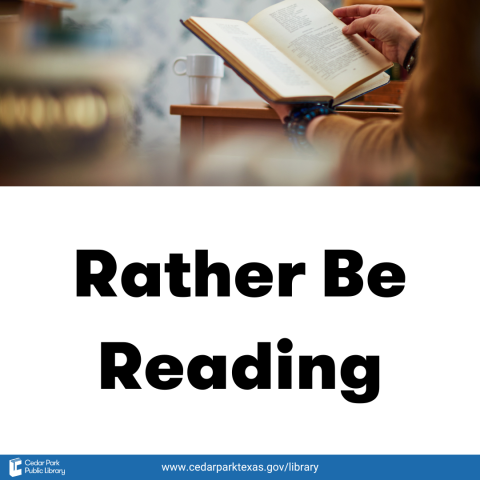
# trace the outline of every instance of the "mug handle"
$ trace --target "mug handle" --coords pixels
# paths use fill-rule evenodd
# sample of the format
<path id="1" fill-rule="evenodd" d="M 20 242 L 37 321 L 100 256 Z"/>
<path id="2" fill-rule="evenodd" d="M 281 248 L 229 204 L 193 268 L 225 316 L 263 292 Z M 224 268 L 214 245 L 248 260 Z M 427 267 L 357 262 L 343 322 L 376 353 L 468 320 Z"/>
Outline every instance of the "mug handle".
<path id="1" fill-rule="evenodd" d="M 182 76 L 186 75 L 187 71 L 186 66 L 187 58 L 185 57 L 180 57 L 175 60 L 173 66 L 173 70 L 176 75 Z M 181 72 L 177 71 L 176 66 L 179 62 L 185 62 L 185 66 L 184 70 L 180 71 Z"/>

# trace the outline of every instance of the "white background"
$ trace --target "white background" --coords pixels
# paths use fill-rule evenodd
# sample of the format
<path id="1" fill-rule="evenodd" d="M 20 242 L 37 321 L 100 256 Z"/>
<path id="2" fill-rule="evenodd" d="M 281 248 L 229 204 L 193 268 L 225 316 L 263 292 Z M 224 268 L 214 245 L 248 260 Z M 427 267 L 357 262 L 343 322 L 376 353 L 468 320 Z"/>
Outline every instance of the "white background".
<path id="1" fill-rule="evenodd" d="M 480 243 L 478 209 L 480 193 L 479 189 L 193 189 L 1 189 L 2 213 L 0 223 L 0 371 L 2 387 L 0 453 L 62 454 L 273 453 L 277 454 L 452 453 L 479 454 L 480 405 L 479 291 Z M 337 389 L 329 390 L 314 389 L 300 392 L 296 374 L 292 391 L 268 390 L 241 391 L 229 377 L 226 391 L 196 391 L 185 378 L 179 388 L 168 392 L 152 389 L 144 378 L 144 366 L 155 355 L 169 354 L 181 359 L 185 369 L 194 355 L 226 355 L 228 372 L 237 356 L 256 353 L 257 342 L 272 342 L 274 381 L 276 377 L 276 342 L 285 336 L 294 341 L 292 356 L 330 354 L 337 364 Z M 132 299 L 121 291 L 119 276 L 126 264 L 137 262 L 166 264 L 170 253 L 183 253 L 185 261 L 193 262 L 195 249 L 209 249 L 209 260 L 227 263 L 233 275 L 243 263 L 259 261 L 274 270 L 275 285 L 270 295 L 256 300 L 239 295 L 232 280 L 232 297 L 215 298 L 215 277 L 210 280 L 210 298 L 174 298 L 168 291 L 168 276 L 162 271 L 162 297 Z M 364 257 L 363 277 L 378 262 L 394 262 L 406 270 L 406 290 L 394 299 L 380 299 L 366 289 L 355 298 L 324 298 L 324 249 L 354 249 Z M 119 269 L 113 284 L 118 298 L 76 298 L 76 249 L 106 249 L 115 256 Z M 100 390 L 100 343 L 115 341 L 131 342 L 142 352 L 142 367 L 136 376 L 143 390 Z M 352 355 L 380 355 L 380 396 L 370 404 L 356 405 L 343 400 L 340 367 L 345 358 Z M 278 263 L 307 263 L 307 275 L 295 279 L 293 298 L 278 298 Z M 193 268 L 185 283 L 193 287 Z"/>

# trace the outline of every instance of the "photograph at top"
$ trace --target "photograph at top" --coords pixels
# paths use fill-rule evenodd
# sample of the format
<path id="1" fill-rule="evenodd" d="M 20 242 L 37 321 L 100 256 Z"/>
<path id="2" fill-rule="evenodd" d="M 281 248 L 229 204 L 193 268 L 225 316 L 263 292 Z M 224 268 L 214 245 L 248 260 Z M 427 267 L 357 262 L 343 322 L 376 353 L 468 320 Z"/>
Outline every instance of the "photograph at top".
<path id="1" fill-rule="evenodd" d="M 459 5 L 452 0 L 376 0 L 366 3 L 355 0 L 256 0 L 248 3 L 240 0 L 119 0 L 61 2 L 52 0 L 0 0 L 0 186 L 439 186 L 478 185 L 480 181 L 480 119 L 480 50 L 478 46 L 480 3 L 472 0 Z"/>

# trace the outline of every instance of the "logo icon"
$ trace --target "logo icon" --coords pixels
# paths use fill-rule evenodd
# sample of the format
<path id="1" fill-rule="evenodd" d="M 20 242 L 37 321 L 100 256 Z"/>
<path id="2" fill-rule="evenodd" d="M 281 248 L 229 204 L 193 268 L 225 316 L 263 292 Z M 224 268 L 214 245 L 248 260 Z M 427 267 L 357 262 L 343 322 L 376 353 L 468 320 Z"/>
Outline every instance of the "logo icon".
<path id="1" fill-rule="evenodd" d="M 11 477 L 16 477 L 22 475 L 22 470 L 21 468 L 17 468 L 22 462 L 20 458 L 16 458 L 9 461 L 10 466 L 9 471 Z"/>

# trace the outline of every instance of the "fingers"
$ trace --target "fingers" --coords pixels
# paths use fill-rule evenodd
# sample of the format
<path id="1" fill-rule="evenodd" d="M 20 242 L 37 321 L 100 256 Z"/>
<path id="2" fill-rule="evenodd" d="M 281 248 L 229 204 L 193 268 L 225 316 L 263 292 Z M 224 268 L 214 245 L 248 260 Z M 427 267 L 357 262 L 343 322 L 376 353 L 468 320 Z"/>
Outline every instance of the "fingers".
<path id="1" fill-rule="evenodd" d="M 366 35 L 371 26 L 371 20 L 368 16 L 367 18 L 362 18 L 354 20 L 352 23 L 346 26 L 342 30 L 344 34 L 349 35 L 359 34 L 363 36 Z"/>
<path id="2" fill-rule="evenodd" d="M 353 6 L 343 7 L 333 10 L 333 14 L 338 17 L 364 17 L 369 15 L 373 13 L 378 7 L 378 5 L 357 5 Z"/>
<path id="3" fill-rule="evenodd" d="M 343 17 L 342 16 L 341 21 L 347 25 L 349 25 L 357 18 L 351 17 Z"/>

